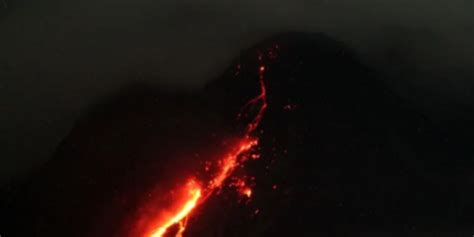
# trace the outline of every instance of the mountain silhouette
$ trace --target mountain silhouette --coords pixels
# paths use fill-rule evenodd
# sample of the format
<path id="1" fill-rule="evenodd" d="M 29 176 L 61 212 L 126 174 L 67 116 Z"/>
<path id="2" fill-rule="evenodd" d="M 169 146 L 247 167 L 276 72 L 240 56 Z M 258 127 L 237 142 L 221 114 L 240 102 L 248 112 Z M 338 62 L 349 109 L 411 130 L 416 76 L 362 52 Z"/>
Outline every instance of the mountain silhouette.
<path id="1" fill-rule="evenodd" d="M 79 120 L 68 136 L 59 146 L 53 158 L 25 180 L 14 184 L 3 196 L 1 234 L 7 236 L 122 236 L 131 217 L 153 186 L 165 191 L 180 175 L 192 170 L 205 158 L 221 155 L 223 143 L 242 130 L 242 121 L 235 118 L 243 105 L 258 93 L 259 56 L 265 57 L 265 79 L 268 107 L 259 129 L 260 145 L 260 159 L 250 162 L 244 171 L 256 179 L 255 195 L 249 203 L 241 204 L 226 189 L 202 206 L 190 222 L 185 236 L 394 236 L 441 234 L 468 233 L 473 230 L 474 197 L 472 171 L 472 148 L 464 141 L 467 135 L 438 126 L 409 103 L 392 92 L 384 83 L 380 75 L 359 61 L 358 56 L 343 43 L 322 34 L 308 33 L 285 33 L 268 38 L 241 52 L 225 72 L 201 90 L 188 92 L 167 91 L 144 84 L 131 85 L 95 105 Z M 465 125 L 464 132 L 472 130 L 472 125 Z"/>

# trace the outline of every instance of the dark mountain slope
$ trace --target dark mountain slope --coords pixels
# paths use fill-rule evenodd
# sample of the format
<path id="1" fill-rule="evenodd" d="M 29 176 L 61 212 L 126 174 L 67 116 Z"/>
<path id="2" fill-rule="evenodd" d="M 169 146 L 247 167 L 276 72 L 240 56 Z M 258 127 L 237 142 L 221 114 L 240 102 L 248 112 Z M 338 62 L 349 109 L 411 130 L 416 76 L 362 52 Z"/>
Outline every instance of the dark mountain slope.
<path id="1" fill-rule="evenodd" d="M 430 120 L 391 92 L 369 68 L 361 64 L 350 50 L 341 43 L 320 34 L 289 33 L 272 37 L 242 52 L 224 74 L 198 93 L 172 93 L 145 86 L 130 87 L 95 107 L 79 121 L 68 137 L 59 147 L 55 157 L 23 184 L 6 193 L 2 211 L 1 234 L 7 236 L 121 236 L 123 227 L 152 187 L 157 186 L 164 190 L 182 173 L 199 165 L 202 159 L 219 155 L 223 142 L 242 129 L 242 121 L 236 119 L 236 115 L 247 101 L 258 93 L 259 55 L 265 63 L 265 82 L 267 91 L 268 107 L 259 131 L 261 158 L 248 164 L 244 172 L 256 177 L 253 201 L 247 204 L 237 203 L 228 192 L 210 199 L 198 212 L 188 227 L 187 236 L 365 236 L 369 233 L 403 236 L 408 234 L 445 233 L 468 231 L 474 224 L 472 217 L 474 194 L 471 188 L 474 181 L 469 171 L 473 166 L 469 146 L 453 145 L 452 141 L 463 140 L 465 135 L 434 126 Z"/>

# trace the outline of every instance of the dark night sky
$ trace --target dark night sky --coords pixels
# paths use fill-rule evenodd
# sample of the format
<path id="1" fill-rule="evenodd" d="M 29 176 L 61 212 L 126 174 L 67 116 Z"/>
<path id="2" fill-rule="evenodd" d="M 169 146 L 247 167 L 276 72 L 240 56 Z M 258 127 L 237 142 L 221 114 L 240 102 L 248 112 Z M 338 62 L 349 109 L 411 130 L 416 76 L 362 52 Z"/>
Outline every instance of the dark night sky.
<path id="1" fill-rule="evenodd" d="M 350 45 L 368 65 L 385 74 L 385 79 L 400 95 L 417 103 L 424 110 L 443 121 L 462 116 L 462 109 L 472 104 L 474 48 L 474 3 L 468 0 L 437 1 L 421 0 L 390 0 L 335 1 L 281 0 L 209 1 L 93 0 L 74 1 L 70 0 L 4 0 L 7 5 L 0 4 L 0 39 L 0 180 L 18 176 L 47 160 L 84 110 L 99 99 L 114 93 L 120 88 L 132 82 L 139 81 L 173 87 L 198 88 L 221 73 L 235 55 L 242 49 L 271 34 L 287 31 L 323 32 Z"/>

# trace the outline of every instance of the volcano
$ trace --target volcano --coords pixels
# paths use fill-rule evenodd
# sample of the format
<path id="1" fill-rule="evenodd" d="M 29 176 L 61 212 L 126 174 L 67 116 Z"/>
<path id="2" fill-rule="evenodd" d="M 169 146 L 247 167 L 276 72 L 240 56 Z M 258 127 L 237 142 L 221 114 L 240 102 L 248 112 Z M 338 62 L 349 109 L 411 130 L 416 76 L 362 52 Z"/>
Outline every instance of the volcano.
<path id="1" fill-rule="evenodd" d="M 384 84 L 380 74 L 371 70 L 343 43 L 321 34 L 287 33 L 268 38 L 241 52 L 222 75 L 212 81 L 201 90 L 192 92 L 168 91 L 142 84 L 130 85 L 117 94 L 93 106 L 59 146 L 53 159 L 26 179 L 13 185 L 3 198 L 1 234 L 7 236 L 217 236 L 297 236 L 398 235 L 403 236 L 436 233 L 468 233 L 473 230 L 474 193 L 470 188 L 474 183 L 469 171 L 473 166 L 471 149 L 455 142 L 462 135 L 445 133 L 412 105 L 395 94 Z M 452 155 L 462 152 L 453 162 Z"/>

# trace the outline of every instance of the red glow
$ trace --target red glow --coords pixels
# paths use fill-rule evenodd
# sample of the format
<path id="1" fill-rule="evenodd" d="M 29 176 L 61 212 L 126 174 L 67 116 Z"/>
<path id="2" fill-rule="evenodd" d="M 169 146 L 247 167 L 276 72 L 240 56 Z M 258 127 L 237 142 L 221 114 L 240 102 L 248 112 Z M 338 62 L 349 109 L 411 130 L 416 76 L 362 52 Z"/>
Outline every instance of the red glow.
<path id="1" fill-rule="evenodd" d="M 243 190 L 243 194 L 247 196 L 249 198 L 250 198 L 252 194 L 252 190 L 249 188 L 247 188 Z"/>
<path id="2" fill-rule="evenodd" d="M 180 227 L 176 236 L 181 236 L 185 229 L 185 219 L 194 208 L 197 204 L 199 199 L 201 196 L 201 189 L 194 185 L 190 185 L 189 189 L 188 198 L 181 208 L 174 214 L 170 216 L 161 223 L 159 227 L 154 230 L 150 237 L 162 237 L 168 228 L 173 225 L 179 223 Z"/>
<path id="3" fill-rule="evenodd" d="M 232 182 L 230 185 L 231 187 L 235 187 L 240 195 L 244 196 L 247 198 L 251 198 L 252 194 L 252 189 L 251 189 L 246 181 L 247 177 L 243 176 L 245 177 L 234 177 Z"/>
<path id="4" fill-rule="evenodd" d="M 238 166 L 239 160 L 238 160 L 240 155 L 248 151 L 253 147 L 257 145 L 257 139 L 243 138 L 236 151 L 230 154 L 219 163 L 221 163 L 220 172 L 209 182 L 209 188 L 212 192 L 215 189 L 222 187 L 223 182 L 229 177 L 234 169 Z"/>
<path id="5" fill-rule="evenodd" d="M 258 138 L 253 135 L 254 131 L 259 127 L 267 106 L 267 97 L 264 76 L 266 68 L 263 62 L 263 57 L 260 53 L 258 57 L 260 64 L 258 68 L 259 82 L 260 93 L 244 105 L 244 108 L 248 106 L 259 106 L 258 111 L 253 120 L 248 123 L 244 135 L 235 144 L 233 149 L 214 164 L 207 161 L 203 168 L 206 172 L 211 172 L 213 165 L 216 170 L 208 181 L 201 181 L 193 180 L 180 188 L 179 186 L 176 190 L 185 190 L 180 195 L 179 201 L 175 204 L 178 208 L 175 210 L 168 210 L 167 214 L 163 214 L 157 217 L 147 228 L 152 229 L 144 237 L 163 237 L 169 228 L 178 224 L 178 230 L 174 237 L 181 237 L 185 231 L 188 218 L 192 213 L 195 208 L 204 202 L 215 192 L 221 189 L 237 167 L 242 166 L 244 162 L 249 158 L 256 159 L 260 156 L 257 154 L 248 154 L 254 147 L 258 145 Z M 237 178 L 235 183 L 229 186 L 235 186 L 239 192 L 241 194 L 248 198 L 252 197 L 252 190 L 247 184 L 243 178 Z M 240 63 L 237 67 L 237 75 L 240 70 Z M 257 209 L 254 214 L 258 214 L 259 210 Z"/>

